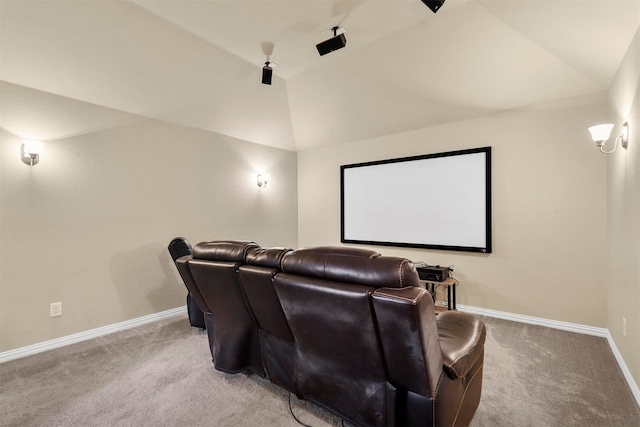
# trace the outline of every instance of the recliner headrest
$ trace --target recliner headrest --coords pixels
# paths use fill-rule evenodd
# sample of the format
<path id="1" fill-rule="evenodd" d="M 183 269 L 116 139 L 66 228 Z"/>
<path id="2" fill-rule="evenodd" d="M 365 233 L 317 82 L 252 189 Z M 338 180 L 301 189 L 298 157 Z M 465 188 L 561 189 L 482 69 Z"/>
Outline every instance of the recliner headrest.
<path id="1" fill-rule="evenodd" d="M 276 268 L 281 269 L 281 259 L 287 254 L 293 250 L 289 248 L 263 248 L 257 247 L 249 250 L 246 257 L 246 264 Z"/>
<path id="2" fill-rule="evenodd" d="M 174 262 L 179 258 L 183 256 L 192 254 L 192 248 L 189 242 L 186 238 L 182 237 L 176 237 L 169 243 L 168 248 L 170 254 Z"/>
<path id="3" fill-rule="evenodd" d="M 282 261 L 282 270 L 286 273 L 313 277 L 328 280 L 377 287 L 394 287 L 419 286 L 419 277 L 412 262 L 405 258 L 382 256 L 377 252 L 363 249 L 340 247 L 321 247 L 317 248 L 300 249 L 286 254 Z"/>
<path id="4" fill-rule="evenodd" d="M 199 259 L 215 261 L 245 262 L 248 251 L 254 248 L 259 248 L 259 245 L 254 242 L 248 241 L 235 241 L 230 240 L 226 241 L 215 241 L 198 243 L 193 249 L 193 255 L 195 259 Z"/>

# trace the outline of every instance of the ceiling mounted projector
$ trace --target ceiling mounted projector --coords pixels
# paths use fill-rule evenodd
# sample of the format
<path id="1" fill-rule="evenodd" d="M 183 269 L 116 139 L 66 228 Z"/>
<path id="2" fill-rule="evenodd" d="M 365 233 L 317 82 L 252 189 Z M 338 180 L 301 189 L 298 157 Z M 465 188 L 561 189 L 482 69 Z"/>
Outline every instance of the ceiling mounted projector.
<path id="1" fill-rule="evenodd" d="M 332 28 L 334 33 L 334 37 L 316 45 L 316 47 L 320 55 L 322 56 L 326 54 L 342 48 L 346 46 L 346 38 L 344 33 L 337 35 L 338 26 Z"/>
<path id="2" fill-rule="evenodd" d="M 444 4 L 445 0 L 422 0 L 423 3 L 428 7 L 435 13 L 439 10 L 442 5 Z"/>

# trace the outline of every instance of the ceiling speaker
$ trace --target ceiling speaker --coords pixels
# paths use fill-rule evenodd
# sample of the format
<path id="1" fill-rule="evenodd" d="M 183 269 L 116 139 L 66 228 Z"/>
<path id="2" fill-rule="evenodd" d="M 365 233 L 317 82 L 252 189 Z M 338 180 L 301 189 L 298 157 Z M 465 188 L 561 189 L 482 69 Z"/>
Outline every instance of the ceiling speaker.
<path id="1" fill-rule="evenodd" d="M 273 71 L 271 67 L 267 66 L 264 66 L 262 70 L 262 84 L 271 85 L 272 81 L 272 75 Z"/>
<path id="2" fill-rule="evenodd" d="M 428 7 L 435 13 L 439 10 L 442 5 L 444 4 L 445 0 L 422 0 L 423 3 Z"/>
<path id="3" fill-rule="evenodd" d="M 342 34 L 336 36 L 332 38 L 320 43 L 316 45 L 317 50 L 321 56 L 334 51 L 342 48 L 346 46 L 346 38 L 343 32 Z"/>

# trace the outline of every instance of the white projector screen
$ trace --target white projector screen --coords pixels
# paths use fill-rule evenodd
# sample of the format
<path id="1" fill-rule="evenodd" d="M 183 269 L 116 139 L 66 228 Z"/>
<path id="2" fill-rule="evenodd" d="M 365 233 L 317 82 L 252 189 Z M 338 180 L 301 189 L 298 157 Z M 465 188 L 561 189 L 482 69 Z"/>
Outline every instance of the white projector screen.
<path id="1" fill-rule="evenodd" d="M 346 243 L 367 244 L 490 253 L 491 249 L 491 147 L 480 148 L 355 164 L 341 165 L 341 242 Z"/>

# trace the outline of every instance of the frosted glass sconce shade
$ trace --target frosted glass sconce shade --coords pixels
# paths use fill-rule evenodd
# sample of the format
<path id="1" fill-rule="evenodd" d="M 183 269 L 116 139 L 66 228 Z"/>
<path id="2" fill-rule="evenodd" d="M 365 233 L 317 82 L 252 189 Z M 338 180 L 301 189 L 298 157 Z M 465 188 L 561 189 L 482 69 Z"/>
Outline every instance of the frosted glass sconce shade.
<path id="1" fill-rule="evenodd" d="M 598 125 L 587 128 L 591 134 L 593 141 L 600 147 L 604 142 L 604 141 L 608 140 L 612 129 L 614 125 L 612 124 L 602 124 Z"/>

